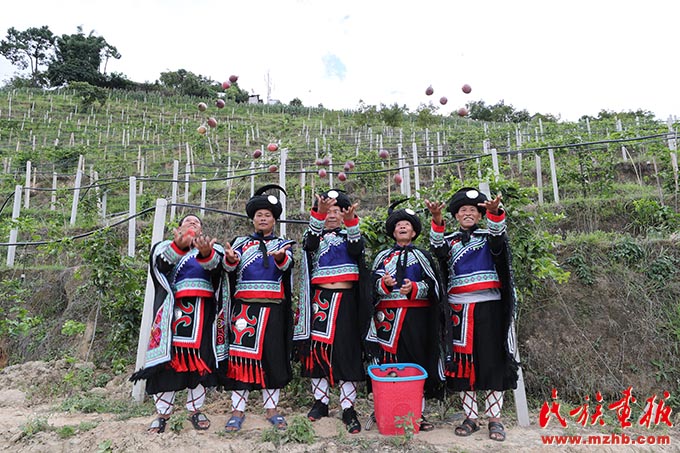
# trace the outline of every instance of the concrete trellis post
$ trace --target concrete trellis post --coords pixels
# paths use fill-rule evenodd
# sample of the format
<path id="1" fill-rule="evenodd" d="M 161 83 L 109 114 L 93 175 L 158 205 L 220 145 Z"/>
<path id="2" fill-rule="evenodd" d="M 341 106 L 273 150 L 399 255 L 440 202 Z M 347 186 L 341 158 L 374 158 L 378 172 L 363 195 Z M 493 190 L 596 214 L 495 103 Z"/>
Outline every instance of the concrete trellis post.
<path id="1" fill-rule="evenodd" d="M 191 166 L 190 162 L 187 162 L 185 166 L 185 178 L 184 203 L 188 205 L 189 199 L 189 186 L 191 170 Z"/>
<path id="2" fill-rule="evenodd" d="M 329 184 L 329 188 L 332 189 L 334 188 L 334 179 L 332 175 L 333 169 L 333 159 L 332 155 L 329 151 L 328 153 L 329 165 L 328 176 Z"/>
<path id="3" fill-rule="evenodd" d="M 137 193 L 136 188 L 136 177 L 132 176 L 129 179 L 129 212 L 128 235 L 128 257 L 135 257 L 136 237 L 136 197 Z"/>
<path id="4" fill-rule="evenodd" d="M 201 206 L 200 213 L 201 217 L 204 217 L 205 215 L 206 194 L 207 190 L 207 181 L 204 179 L 202 179 L 201 188 L 201 197 L 200 208 Z"/>
<path id="5" fill-rule="evenodd" d="M 300 185 L 300 211 L 301 215 L 306 213 L 305 207 L 306 187 L 305 189 L 306 179 L 306 173 L 305 169 L 302 165 L 302 163 L 301 162 Z"/>
<path id="6" fill-rule="evenodd" d="M 251 161 L 250 166 L 250 197 L 253 197 L 255 189 L 254 187 L 255 185 L 254 181 L 255 177 L 254 175 L 255 163 L 254 161 Z"/>
<path id="7" fill-rule="evenodd" d="M 147 272 L 147 277 L 143 311 L 138 342 L 135 370 L 138 370 L 144 366 L 145 360 L 145 356 L 149 339 L 153 314 L 153 306 L 155 289 L 153 283 L 150 272 Z M 151 244 L 152 247 L 163 239 L 166 218 L 167 206 L 167 200 L 163 199 L 157 199 L 152 233 Z M 132 394 L 135 401 L 142 402 L 144 398 L 145 390 L 145 381 L 138 381 L 133 385 Z"/>
<path id="8" fill-rule="evenodd" d="M 404 160 L 403 155 L 402 144 L 398 142 L 397 147 L 397 164 L 399 168 L 399 173 L 401 177 L 400 190 L 401 194 L 406 194 L 407 190 L 406 189 L 407 180 L 406 182 L 406 169 L 402 167 L 404 167 Z"/>
<path id="9" fill-rule="evenodd" d="M 543 186 L 542 177 L 541 162 L 541 158 L 539 154 L 535 154 L 536 166 L 536 174 L 538 194 L 538 203 L 542 205 L 544 201 L 543 198 Z"/>
<path id="10" fill-rule="evenodd" d="M 102 194 L 101 205 L 101 214 L 104 225 L 108 225 L 108 223 L 106 219 L 107 209 L 107 197 L 108 191 L 105 189 Z"/>
<path id="11" fill-rule="evenodd" d="M 623 130 L 622 124 L 620 119 L 617 118 L 616 123 L 616 131 L 618 132 L 622 132 Z M 623 162 L 627 162 L 627 151 L 624 145 L 621 148 Z"/>
<path id="12" fill-rule="evenodd" d="M 678 163 L 677 154 L 674 150 L 670 154 L 674 177 L 675 191 L 674 189 L 675 203 L 675 207 L 677 211 L 677 207 L 678 203 L 677 202 L 679 186 L 678 175 Z"/>
<path id="13" fill-rule="evenodd" d="M 416 192 L 415 196 L 418 200 L 420 197 L 420 177 L 418 159 L 417 146 L 415 142 L 413 142 L 412 145 L 413 162 L 414 168 L 415 192 Z"/>
<path id="14" fill-rule="evenodd" d="M 530 421 L 525 388 L 523 377 L 523 371 L 521 365 L 518 369 L 518 379 L 516 388 L 513 390 L 513 394 L 515 402 L 517 419 L 520 426 L 525 427 L 530 426 Z M 515 360 L 519 363 L 521 363 L 519 353 L 518 346 L 515 344 Z M 513 338 L 516 338 L 515 328 L 515 324 L 513 320 L 511 327 L 513 334 L 512 333 Z"/>
<path id="15" fill-rule="evenodd" d="M 494 174 L 497 178 L 500 174 L 499 165 L 497 152 L 496 148 L 491 148 L 490 151 L 492 159 L 492 165 Z"/>
<path id="16" fill-rule="evenodd" d="M 97 206 L 100 217 L 103 223 L 105 220 L 105 215 L 102 206 L 101 190 L 98 183 L 99 178 L 98 174 L 99 173 L 95 171 L 93 174 L 93 182 L 95 186 L 95 190 L 97 201 Z"/>
<path id="17" fill-rule="evenodd" d="M 279 186 L 285 189 L 286 185 L 286 172 L 287 152 L 287 148 L 281 148 L 280 151 L 279 179 Z M 285 220 L 287 218 L 286 213 L 286 198 L 287 198 L 285 193 L 280 193 L 280 200 L 282 207 L 282 212 L 280 218 L 281 220 Z M 282 237 L 286 237 L 286 223 L 281 221 L 280 225 L 279 230 Z"/>
<path id="18" fill-rule="evenodd" d="M 553 149 L 548 149 L 551 173 L 551 178 L 553 190 L 554 203 L 559 204 L 560 202 L 558 184 L 556 170 L 556 166 L 554 157 L 554 153 Z"/>
<path id="19" fill-rule="evenodd" d="M 485 194 L 488 199 L 492 199 L 493 198 L 490 191 L 490 187 L 489 182 L 485 181 L 479 183 L 479 192 Z"/>
<path id="20" fill-rule="evenodd" d="M 171 202 L 170 217 L 170 221 L 174 221 L 176 214 L 176 206 L 178 194 L 178 184 L 179 164 L 179 160 L 173 160 L 173 178 L 172 185 Z"/>
<path id="21" fill-rule="evenodd" d="M 79 198 L 82 176 L 83 171 L 79 168 L 77 171 L 75 180 L 74 191 L 72 206 L 70 221 L 70 225 L 74 226 L 76 221 L 77 211 Z"/>
<path id="22" fill-rule="evenodd" d="M 14 201 L 12 215 L 12 220 L 16 220 L 19 216 L 21 205 L 21 201 L 22 185 L 16 185 L 15 188 Z M 8 247 L 7 262 L 7 267 L 13 267 L 14 263 L 16 249 L 16 245 L 11 245 Z M 13 228 L 10 230 L 9 241 L 7 241 L 11 244 L 16 244 L 17 240 L 18 232 L 18 228 Z"/>
<path id="23" fill-rule="evenodd" d="M 140 179 L 139 184 L 138 193 L 141 197 L 143 194 L 143 185 L 144 181 L 143 180 L 145 175 L 146 165 L 145 158 L 143 157 L 141 158 L 140 169 Z"/>
<path id="24" fill-rule="evenodd" d="M 516 135 L 515 140 L 517 149 L 520 150 L 522 146 L 522 136 L 519 127 L 517 127 L 516 130 Z M 523 155 L 520 151 L 517 156 L 518 162 L 518 172 L 521 178 L 522 170 L 522 161 Z"/>
<path id="25" fill-rule="evenodd" d="M 52 186 L 51 199 L 50 206 L 50 210 L 55 211 L 56 209 L 57 187 L 57 173 L 53 171 Z"/>
<path id="26" fill-rule="evenodd" d="M 31 177 L 31 161 L 26 161 L 26 176 L 25 183 L 24 204 L 24 208 L 27 209 L 30 207 L 30 199 Z"/>

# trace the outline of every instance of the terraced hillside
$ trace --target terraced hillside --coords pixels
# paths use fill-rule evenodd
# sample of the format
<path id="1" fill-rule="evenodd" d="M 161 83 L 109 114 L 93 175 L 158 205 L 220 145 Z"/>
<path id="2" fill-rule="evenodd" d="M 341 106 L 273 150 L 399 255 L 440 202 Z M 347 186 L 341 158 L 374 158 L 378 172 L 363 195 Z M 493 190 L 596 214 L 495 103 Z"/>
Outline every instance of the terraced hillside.
<path id="1" fill-rule="evenodd" d="M 645 394 L 680 391 L 680 365 L 676 351 L 680 338 L 678 216 L 675 134 L 678 124 L 657 121 L 647 115 L 624 114 L 575 122 L 483 123 L 457 117 L 402 115 L 400 127 L 391 127 L 357 112 L 274 105 L 215 105 L 215 99 L 168 97 L 136 92 L 112 92 L 104 105 L 82 109 L 80 99 L 70 90 L 50 91 L 0 91 L 0 154 L 4 163 L 0 180 L 3 252 L 9 248 L 10 229 L 18 230 L 14 266 L 4 268 L 0 290 L 0 342 L 4 364 L 69 355 L 93 360 L 120 373 L 131 365 L 138 327 L 155 199 L 175 199 L 175 215 L 204 208 L 206 223 L 222 241 L 248 229 L 241 213 L 253 187 L 281 182 L 287 190 L 287 236 L 300 238 L 315 191 L 330 186 L 343 189 L 361 201 L 362 228 L 373 251 L 387 241 L 381 231 L 386 205 L 401 196 L 411 196 L 410 206 L 422 210 L 422 197 L 445 199 L 460 186 L 488 183 L 490 192 L 502 192 L 508 212 L 519 294 L 518 329 L 527 389 L 533 402 L 546 400 L 552 387 L 559 387 L 562 396 L 577 400 L 598 390 L 612 397 L 631 384 Z M 135 177 L 136 244 L 131 257 L 127 254 L 130 177 Z M 18 218 L 11 220 L 17 186 L 21 186 Z M 197 129 L 212 117 L 217 123 L 202 135 Z M 80 203 L 74 220 L 74 194 Z M 81 186 L 75 190 L 80 169 Z M 205 101 L 205 112 L 196 107 Z"/>

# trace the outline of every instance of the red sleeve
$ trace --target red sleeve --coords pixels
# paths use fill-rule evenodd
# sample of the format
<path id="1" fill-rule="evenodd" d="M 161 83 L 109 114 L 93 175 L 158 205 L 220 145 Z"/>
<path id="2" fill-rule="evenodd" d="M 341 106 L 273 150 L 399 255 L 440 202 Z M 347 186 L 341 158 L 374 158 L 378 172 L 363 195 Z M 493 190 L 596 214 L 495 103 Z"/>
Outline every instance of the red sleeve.
<path id="1" fill-rule="evenodd" d="M 178 254 L 181 255 L 185 255 L 189 250 L 190 249 L 184 250 L 180 249 L 174 241 L 171 244 L 172 249 Z"/>
<path id="2" fill-rule="evenodd" d="M 431 223 L 431 227 L 435 232 L 440 233 L 444 233 L 445 231 L 445 221 L 443 225 L 438 225 L 432 221 Z"/>
<path id="3" fill-rule="evenodd" d="M 315 209 L 311 209 L 310 211 L 310 215 L 316 219 L 321 221 L 325 221 L 327 214 L 325 213 L 320 213 L 316 210 Z"/>
<path id="4" fill-rule="evenodd" d="M 204 258 L 202 258 L 199 256 L 196 257 L 197 261 L 203 263 L 209 262 L 214 256 L 215 252 L 215 250 L 211 248 L 211 252 L 209 256 Z"/>
<path id="5" fill-rule="evenodd" d="M 501 211 L 496 215 L 495 215 L 487 211 L 486 216 L 488 219 L 494 222 L 499 222 L 505 219 L 505 211 Z"/>
<path id="6" fill-rule="evenodd" d="M 359 221 L 360 220 L 358 216 L 355 216 L 353 219 L 349 220 L 344 220 L 344 222 L 345 226 L 350 227 L 352 227 L 358 225 Z"/>

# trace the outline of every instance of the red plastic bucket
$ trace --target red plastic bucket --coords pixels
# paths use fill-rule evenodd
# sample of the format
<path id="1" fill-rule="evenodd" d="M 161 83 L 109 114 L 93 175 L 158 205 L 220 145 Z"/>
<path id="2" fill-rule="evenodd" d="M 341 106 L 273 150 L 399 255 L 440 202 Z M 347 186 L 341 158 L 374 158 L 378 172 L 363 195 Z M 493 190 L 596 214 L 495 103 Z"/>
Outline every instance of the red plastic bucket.
<path id="1" fill-rule="evenodd" d="M 385 435 L 404 435 L 406 426 L 412 427 L 414 433 L 419 433 L 420 421 L 422 414 L 422 405 L 424 382 L 428 375 L 424 368 L 416 364 L 410 363 L 392 363 L 380 365 L 370 365 L 367 370 L 371 379 L 374 399 L 374 410 L 379 433 Z"/>

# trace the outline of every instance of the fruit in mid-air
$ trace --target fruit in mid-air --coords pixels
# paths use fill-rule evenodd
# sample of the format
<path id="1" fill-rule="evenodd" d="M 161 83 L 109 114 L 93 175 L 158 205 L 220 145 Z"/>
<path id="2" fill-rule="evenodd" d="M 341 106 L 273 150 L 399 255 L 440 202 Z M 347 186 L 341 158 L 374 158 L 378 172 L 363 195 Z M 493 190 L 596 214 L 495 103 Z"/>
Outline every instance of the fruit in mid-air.
<path id="1" fill-rule="evenodd" d="M 229 89 L 231 85 L 229 81 L 225 81 L 223 82 L 222 83 L 222 88 L 225 90 Z"/>
<path id="2" fill-rule="evenodd" d="M 465 84 L 462 86 L 462 90 L 465 94 L 469 94 L 471 91 L 471 86 L 469 84 Z"/>
<path id="3" fill-rule="evenodd" d="M 439 101 L 442 105 L 445 105 L 448 101 L 448 99 L 446 97 L 442 96 Z"/>
<path id="4" fill-rule="evenodd" d="M 267 148 L 268 150 L 273 152 L 278 150 L 278 144 L 274 143 L 270 143 Z"/>
<path id="5" fill-rule="evenodd" d="M 198 105 L 199 112 L 200 111 L 204 112 L 207 108 L 207 104 L 203 102 L 200 102 Z"/>
<path id="6" fill-rule="evenodd" d="M 383 149 L 381 149 L 378 154 L 380 158 L 385 159 L 389 156 L 389 152 L 387 150 Z"/>
<path id="7" fill-rule="evenodd" d="M 238 76 L 234 75 L 232 75 L 229 77 L 229 81 L 232 83 L 234 83 L 238 80 Z"/>
<path id="8" fill-rule="evenodd" d="M 429 96 L 433 94 L 434 92 L 433 88 L 432 86 L 428 86 L 426 90 L 425 89 L 425 94 Z"/>
<path id="9" fill-rule="evenodd" d="M 253 158 L 260 158 L 262 155 L 262 151 L 260 149 L 256 149 L 252 154 Z"/>
<path id="10" fill-rule="evenodd" d="M 207 131 L 207 130 L 206 126 L 202 125 L 197 128 L 197 132 L 202 135 L 204 135 Z"/>
<path id="11" fill-rule="evenodd" d="M 268 172 L 272 172 L 272 173 L 277 171 L 278 169 L 279 168 L 275 165 L 270 165 L 268 170 L 270 171 Z"/>
<path id="12" fill-rule="evenodd" d="M 462 117 L 467 116 L 468 112 L 468 110 L 464 107 L 462 107 L 457 110 L 457 114 Z"/>
<path id="13" fill-rule="evenodd" d="M 338 180 L 342 181 L 346 181 L 347 177 L 346 173 L 342 172 L 339 172 L 337 176 Z"/>
<path id="14" fill-rule="evenodd" d="M 225 107 L 225 101 L 222 99 L 218 99 L 215 103 L 216 107 L 221 109 Z"/>
<path id="15" fill-rule="evenodd" d="M 402 175 L 398 173 L 393 176 L 394 183 L 395 182 L 397 184 L 401 184 L 403 180 Z"/>
<path id="16" fill-rule="evenodd" d="M 355 164 L 354 161 L 348 160 L 350 161 L 347 161 L 345 165 L 349 166 L 349 169 L 353 169 L 355 168 Z"/>
<path id="17" fill-rule="evenodd" d="M 326 166 L 330 165 L 330 158 L 326 157 L 322 159 L 322 165 Z"/>
<path id="18" fill-rule="evenodd" d="M 322 178 L 325 178 L 327 175 L 327 171 L 324 169 L 320 169 L 318 172 L 318 176 Z"/>
<path id="19" fill-rule="evenodd" d="M 211 127 L 213 127 L 213 128 L 217 126 L 217 120 L 215 118 L 211 117 L 207 120 L 207 124 Z"/>

